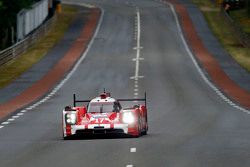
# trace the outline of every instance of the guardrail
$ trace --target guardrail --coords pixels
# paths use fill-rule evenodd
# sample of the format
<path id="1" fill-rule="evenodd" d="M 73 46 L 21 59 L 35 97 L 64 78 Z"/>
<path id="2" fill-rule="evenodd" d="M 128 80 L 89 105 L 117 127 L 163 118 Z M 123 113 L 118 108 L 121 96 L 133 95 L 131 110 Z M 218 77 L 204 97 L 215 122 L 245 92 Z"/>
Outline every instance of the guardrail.
<path id="1" fill-rule="evenodd" d="M 227 23 L 233 33 L 233 34 L 240 42 L 240 43 L 246 47 L 250 48 L 250 36 L 244 32 L 241 28 L 223 9 L 221 9 L 221 12 L 220 12 L 222 16 Z"/>
<path id="2" fill-rule="evenodd" d="M 30 34 L 24 39 L 23 40 L 18 42 L 12 46 L 2 51 L 0 51 L 0 66 L 1 66 L 7 63 L 11 60 L 22 54 L 29 48 L 39 39 L 47 34 L 50 29 L 54 24 L 56 19 L 56 14 L 40 26 Z"/>

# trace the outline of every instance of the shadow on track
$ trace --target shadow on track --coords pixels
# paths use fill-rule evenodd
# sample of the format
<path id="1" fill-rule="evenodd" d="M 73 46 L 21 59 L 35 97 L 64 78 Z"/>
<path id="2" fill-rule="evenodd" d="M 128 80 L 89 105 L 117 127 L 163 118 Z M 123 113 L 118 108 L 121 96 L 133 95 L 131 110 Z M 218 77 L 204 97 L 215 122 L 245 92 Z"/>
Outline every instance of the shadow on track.
<path id="1" fill-rule="evenodd" d="M 73 136 L 68 137 L 65 139 L 63 140 L 96 140 L 103 139 L 101 140 L 106 139 L 118 139 L 127 138 L 125 139 L 132 138 L 130 139 L 135 138 L 136 138 L 138 137 L 129 136 L 131 135 L 117 134 L 81 134 L 83 135 L 78 134 Z"/>

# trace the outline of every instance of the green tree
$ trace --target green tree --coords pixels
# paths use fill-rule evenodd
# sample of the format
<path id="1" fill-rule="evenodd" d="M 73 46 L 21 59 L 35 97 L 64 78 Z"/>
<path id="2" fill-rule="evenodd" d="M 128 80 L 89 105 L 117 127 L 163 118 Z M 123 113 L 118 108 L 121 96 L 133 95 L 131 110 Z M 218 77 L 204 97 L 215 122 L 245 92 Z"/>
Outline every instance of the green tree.
<path id="1" fill-rule="evenodd" d="M 246 0 L 246 5 L 247 9 L 248 17 L 250 17 L 250 0 Z"/>
<path id="2" fill-rule="evenodd" d="M 19 11 L 24 8 L 29 8 L 36 0 L 0 0 L 0 17 L 1 15 L 0 24 L 0 30 L 1 48 L 11 45 L 11 29 L 12 27 L 16 28 L 16 16 Z"/>

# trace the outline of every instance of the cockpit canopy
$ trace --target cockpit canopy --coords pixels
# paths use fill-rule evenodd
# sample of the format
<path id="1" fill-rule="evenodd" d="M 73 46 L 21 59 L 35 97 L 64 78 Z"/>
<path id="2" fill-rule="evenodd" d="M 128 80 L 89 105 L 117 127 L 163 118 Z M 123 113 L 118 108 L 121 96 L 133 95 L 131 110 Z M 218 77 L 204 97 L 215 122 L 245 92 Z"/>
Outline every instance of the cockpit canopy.
<path id="1" fill-rule="evenodd" d="M 115 101 L 113 102 L 90 102 L 88 108 L 88 113 L 104 113 L 115 112 L 119 112 L 121 110 L 121 106 L 119 102 Z"/>

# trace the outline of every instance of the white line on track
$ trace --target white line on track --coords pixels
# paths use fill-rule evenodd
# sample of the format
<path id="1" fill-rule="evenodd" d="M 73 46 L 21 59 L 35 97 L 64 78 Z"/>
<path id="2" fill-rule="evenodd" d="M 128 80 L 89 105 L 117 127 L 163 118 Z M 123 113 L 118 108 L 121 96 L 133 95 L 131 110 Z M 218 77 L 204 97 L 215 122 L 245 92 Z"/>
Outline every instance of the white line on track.
<path id="1" fill-rule="evenodd" d="M 0 129 L 4 127 L 5 126 L 0 126 Z"/>
<path id="2" fill-rule="evenodd" d="M 137 24 L 136 23 L 137 27 L 136 25 L 137 32 L 136 30 L 137 34 L 137 43 L 135 48 L 134 48 L 136 51 L 136 58 L 132 60 L 136 62 L 135 71 L 135 73 L 133 77 L 130 78 L 133 79 L 137 80 L 139 77 L 141 78 L 142 76 L 140 77 L 139 75 L 140 55 L 140 51 L 142 48 L 140 43 L 141 35 L 141 21 L 140 12 L 138 8 L 136 10 L 136 16 L 137 22 L 136 20 Z"/>
<path id="3" fill-rule="evenodd" d="M 136 57 L 131 60 L 135 62 L 135 69 L 134 76 L 133 76 L 129 78 L 134 80 L 134 98 L 138 98 L 139 86 L 138 81 L 139 83 L 139 79 L 143 78 L 145 76 L 140 76 L 139 73 L 140 61 L 144 60 L 144 58 L 141 58 L 141 49 L 143 49 L 143 47 L 141 45 L 141 19 L 140 12 L 138 7 L 136 7 L 135 27 L 135 31 L 134 29 L 135 35 L 134 39 L 136 40 L 136 46 L 132 49 L 136 50 Z"/>
<path id="4" fill-rule="evenodd" d="M 136 151 L 136 148 L 134 147 L 132 148 L 130 148 L 130 152 L 133 153 L 137 152 Z"/>
<path id="5" fill-rule="evenodd" d="M 80 65 L 83 60 L 84 60 L 86 56 L 89 51 L 89 50 L 92 46 L 100 29 L 100 27 L 103 21 L 104 11 L 101 7 L 101 16 L 94 34 L 89 43 L 85 51 L 81 57 L 79 59 L 72 69 L 66 76 L 49 94 L 39 101 L 28 107 L 16 114 L 16 116 L 12 116 L 12 118 L 16 118 L 15 119 L 19 117 L 29 110 L 31 110 L 50 99 L 62 86 L 67 82 L 77 69 Z M 65 3 L 67 4 L 71 4 L 75 5 L 86 6 L 86 4 L 80 3 L 81 4 L 69 3 Z M 5 125 L 9 124 L 9 122 L 3 122 L 0 124 Z M 94 7 L 89 6 L 91 4 L 88 4 L 89 9 L 90 8 Z M 4 127 L 5 126 L 0 126 L 1 127 L 0 129 Z"/>
<path id="6" fill-rule="evenodd" d="M 6 120 L 10 122 L 16 120 L 12 118 L 9 118 L 11 119 Z"/>
<path id="7" fill-rule="evenodd" d="M 133 165 L 131 164 L 127 165 L 125 166 L 127 167 L 133 167 Z"/>
<path id="8" fill-rule="evenodd" d="M 239 106 L 232 101 L 223 94 L 213 83 L 209 81 L 209 80 L 202 71 L 194 57 L 194 56 L 190 50 L 185 39 L 179 22 L 177 14 L 172 4 L 168 2 L 166 2 L 170 7 L 175 19 L 180 36 L 186 50 L 192 61 L 199 73 L 202 78 L 209 87 L 216 92 L 216 94 L 220 97 L 227 103 L 231 106 L 245 113 L 250 115 L 250 111 L 246 109 Z"/>
<path id="9" fill-rule="evenodd" d="M 23 110 L 19 112 L 24 113 L 28 111 L 26 110 Z"/>

